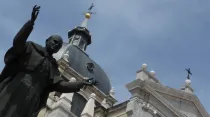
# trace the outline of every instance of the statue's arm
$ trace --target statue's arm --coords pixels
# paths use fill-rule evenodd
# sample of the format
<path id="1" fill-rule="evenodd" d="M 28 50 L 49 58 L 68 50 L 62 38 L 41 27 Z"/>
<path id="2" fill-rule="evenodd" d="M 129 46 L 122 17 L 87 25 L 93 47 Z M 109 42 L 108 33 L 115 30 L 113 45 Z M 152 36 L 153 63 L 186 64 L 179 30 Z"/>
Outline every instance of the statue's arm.
<path id="1" fill-rule="evenodd" d="M 83 88 L 84 84 L 83 82 L 69 82 L 62 81 L 58 82 L 54 84 L 53 83 L 52 90 L 55 91 L 63 93 L 69 93 L 76 92 L 80 91 L 81 88 Z"/>
<path id="2" fill-rule="evenodd" d="M 60 76 L 59 73 L 58 69 L 55 74 L 56 74 L 53 79 L 52 81 L 51 79 L 51 85 L 49 87 L 50 91 L 55 91 L 63 93 L 68 93 L 81 91 L 79 90 L 85 86 L 92 86 L 97 84 L 97 82 L 93 80 L 92 79 L 92 78 L 86 80 L 73 82 L 64 81 Z"/>
<path id="3" fill-rule="evenodd" d="M 14 38 L 13 42 L 13 46 L 14 50 L 18 53 L 20 53 L 24 50 L 25 44 L 31 32 L 32 32 L 34 23 L 30 20 L 27 22 L 26 22 L 16 35 Z"/>
<path id="4" fill-rule="evenodd" d="M 24 51 L 25 45 L 26 42 L 31 32 L 32 32 L 35 20 L 36 20 L 39 13 L 40 6 L 35 5 L 33 8 L 31 16 L 31 19 L 23 25 L 23 26 L 19 31 L 14 38 L 13 43 L 13 47 L 16 54 L 20 54 Z"/>

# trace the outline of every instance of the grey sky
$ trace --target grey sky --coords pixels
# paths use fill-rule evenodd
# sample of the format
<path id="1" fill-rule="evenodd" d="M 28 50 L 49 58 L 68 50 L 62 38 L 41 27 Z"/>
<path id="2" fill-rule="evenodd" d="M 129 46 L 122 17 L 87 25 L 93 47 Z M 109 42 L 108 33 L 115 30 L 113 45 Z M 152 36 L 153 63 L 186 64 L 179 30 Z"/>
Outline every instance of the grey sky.
<path id="1" fill-rule="evenodd" d="M 92 16 L 92 18 L 88 25 L 89 28 L 92 34 L 92 44 L 87 48 L 87 52 L 90 56 L 94 60 L 102 66 L 112 81 L 112 86 L 116 88 L 116 97 L 121 102 L 129 99 L 129 94 L 124 85 L 135 79 L 135 72 L 140 69 L 142 63 L 147 63 L 150 70 L 154 70 L 162 84 L 178 89 L 183 85 L 187 75 L 184 69 L 190 67 L 193 73 L 192 80 L 192 85 L 195 90 L 195 94 L 197 95 L 208 112 L 210 112 L 210 104 L 209 100 L 210 96 L 209 92 L 210 88 L 209 82 L 210 74 L 209 75 L 210 65 L 209 61 L 210 57 L 209 53 L 210 47 L 210 1 L 208 0 L 123 0 L 108 0 L 104 1 L 100 0 L 96 1 L 96 7 L 92 10 L 98 13 Z M 3 1 L 0 1 L 0 33 L 1 37 L 0 50 L 1 57 L 12 44 L 12 39 L 21 26 L 29 19 L 32 7 L 37 4 L 42 6 L 39 17 L 35 25 L 35 29 L 30 37 L 31 40 L 44 45 L 45 39 L 52 34 L 60 34 L 67 42 L 67 32 L 75 26 L 80 25 L 83 20 L 82 12 L 86 10 L 91 3 L 91 0 L 83 0 L 71 1 L 67 0 L 57 1 L 46 1 L 38 0 L 34 1 L 20 0 L 7 0 Z M 0 57 L 0 68 L 2 69 L 3 65 L 3 61 Z"/>

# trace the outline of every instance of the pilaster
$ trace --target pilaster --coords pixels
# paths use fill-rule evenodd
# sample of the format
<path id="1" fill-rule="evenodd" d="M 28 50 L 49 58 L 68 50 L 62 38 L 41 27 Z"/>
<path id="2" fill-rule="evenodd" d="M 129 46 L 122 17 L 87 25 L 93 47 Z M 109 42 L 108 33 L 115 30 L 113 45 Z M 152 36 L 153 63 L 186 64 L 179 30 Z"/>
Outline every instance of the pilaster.
<path id="1" fill-rule="evenodd" d="M 95 97 L 97 96 L 93 93 L 92 93 L 89 98 L 88 102 L 86 103 L 85 107 L 82 112 L 81 117 L 93 117 L 94 115 L 95 101 Z"/>
<path id="2" fill-rule="evenodd" d="M 142 110 L 141 107 L 142 109 L 142 105 L 141 104 L 143 101 L 137 97 L 132 97 L 134 98 L 131 98 L 129 103 L 127 105 L 126 112 L 128 117 L 139 117 L 139 115 Z"/>

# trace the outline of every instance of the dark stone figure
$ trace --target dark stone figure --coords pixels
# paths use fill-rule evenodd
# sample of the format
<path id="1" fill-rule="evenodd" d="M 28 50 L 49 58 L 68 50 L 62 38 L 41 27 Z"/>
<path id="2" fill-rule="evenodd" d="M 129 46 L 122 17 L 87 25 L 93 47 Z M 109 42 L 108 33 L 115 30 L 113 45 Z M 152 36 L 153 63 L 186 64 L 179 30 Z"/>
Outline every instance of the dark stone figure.
<path id="1" fill-rule="evenodd" d="M 56 60 L 52 56 L 52 54 L 58 52 L 61 47 L 63 42 L 61 37 L 57 35 L 53 35 L 49 37 L 46 41 L 46 47 L 43 47 L 33 42 L 26 41 L 32 31 L 34 23 L 38 15 L 40 7 L 34 6 L 31 18 L 20 30 L 15 37 L 13 41 L 13 46 L 9 49 L 5 55 L 4 62 L 5 62 L 5 66 L 0 76 L 0 117 L 35 117 L 41 108 L 45 106 L 48 96 L 50 92 L 55 91 L 64 93 L 77 92 L 84 86 L 91 86 L 97 83 L 93 80 L 87 80 L 79 82 L 67 82 L 63 81 L 59 74 L 58 67 Z"/>

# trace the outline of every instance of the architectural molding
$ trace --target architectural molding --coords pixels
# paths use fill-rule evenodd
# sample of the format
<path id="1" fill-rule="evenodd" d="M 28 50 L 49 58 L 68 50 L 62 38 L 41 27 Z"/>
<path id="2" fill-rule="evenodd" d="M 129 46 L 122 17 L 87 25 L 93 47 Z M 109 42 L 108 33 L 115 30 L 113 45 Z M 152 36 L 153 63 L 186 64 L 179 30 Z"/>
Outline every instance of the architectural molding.
<path id="1" fill-rule="evenodd" d="M 189 101 L 192 101 L 190 102 L 194 103 L 195 106 L 203 117 L 210 117 L 209 115 L 199 100 L 196 95 L 192 94 L 193 93 L 188 93 L 184 92 L 181 90 L 179 90 L 167 87 L 168 86 L 164 86 L 160 84 L 149 82 L 146 81 L 146 85 L 147 84 L 153 89 L 157 92 L 168 95 L 174 97 Z"/>
<path id="2" fill-rule="evenodd" d="M 114 106 L 113 107 L 109 108 L 107 112 L 110 113 L 115 112 L 120 109 L 125 108 L 126 108 L 126 107 L 129 102 L 129 100 L 126 101 L 121 103 Z"/>
<path id="3" fill-rule="evenodd" d="M 73 69 L 69 66 L 69 64 L 63 59 L 61 59 L 58 61 L 60 70 L 62 76 L 69 80 L 70 80 L 71 77 L 74 77 L 78 80 L 76 81 L 81 81 L 83 80 L 83 76 L 78 73 Z M 93 87 L 88 87 L 84 90 L 89 90 L 91 92 L 96 94 L 97 95 L 97 99 L 95 100 L 99 100 L 97 101 L 102 102 L 105 97 L 106 97 L 108 96 L 101 91 L 95 86 L 91 86 Z"/>
<path id="4" fill-rule="evenodd" d="M 96 95 L 96 99 L 94 100 L 98 102 L 99 103 L 103 103 L 101 102 L 105 99 L 107 100 L 107 104 L 111 105 L 108 107 L 110 107 L 116 103 L 118 101 L 115 98 L 109 95 L 104 94 L 103 92 L 99 90 L 96 86 L 91 86 L 93 87 L 86 87 L 80 90 L 78 93 L 78 94 L 82 95 L 87 101 L 89 98 L 89 96 L 91 93 L 95 93 Z M 61 73 L 62 76 L 69 80 L 73 77 L 78 81 L 80 81 L 84 80 L 84 77 L 78 73 L 73 69 L 69 66 L 68 62 L 61 58 L 58 62 L 59 64 L 59 69 Z"/>
<path id="5" fill-rule="evenodd" d="M 143 90 L 149 93 L 153 96 L 159 101 L 167 108 L 175 115 L 178 117 L 186 117 L 175 108 L 166 100 L 152 88 L 144 81 L 143 81 L 140 79 L 136 79 L 136 80 L 126 85 L 126 86 L 131 93 L 135 95 L 137 95 L 136 93 L 138 93 L 138 90 L 142 89 Z M 136 91 L 134 91 L 135 89 Z M 141 94 L 137 94 L 139 95 Z"/>
<path id="6" fill-rule="evenodd" d="M 140 74 L 138 73 L 143 72 L 148 75 L 148 78 L 153 80 L 157 83 L 159 83 L 159 80 L 148 71 L 146 70 L 148 69 L 141 69 L 137 71 L 136 74 Z"/>
<path id="7" fill-rule="evenodd" d="M 157 99 L 172 112 L 178 117 L 186 117 L 181 113 L 176 109 L 176 108 L 171 105 L 171 103 L 170 103 L 164 98 L 159 94 L 152 88 L 148 85 L 145 87 L 146 92 L 147 91 Z"/>

